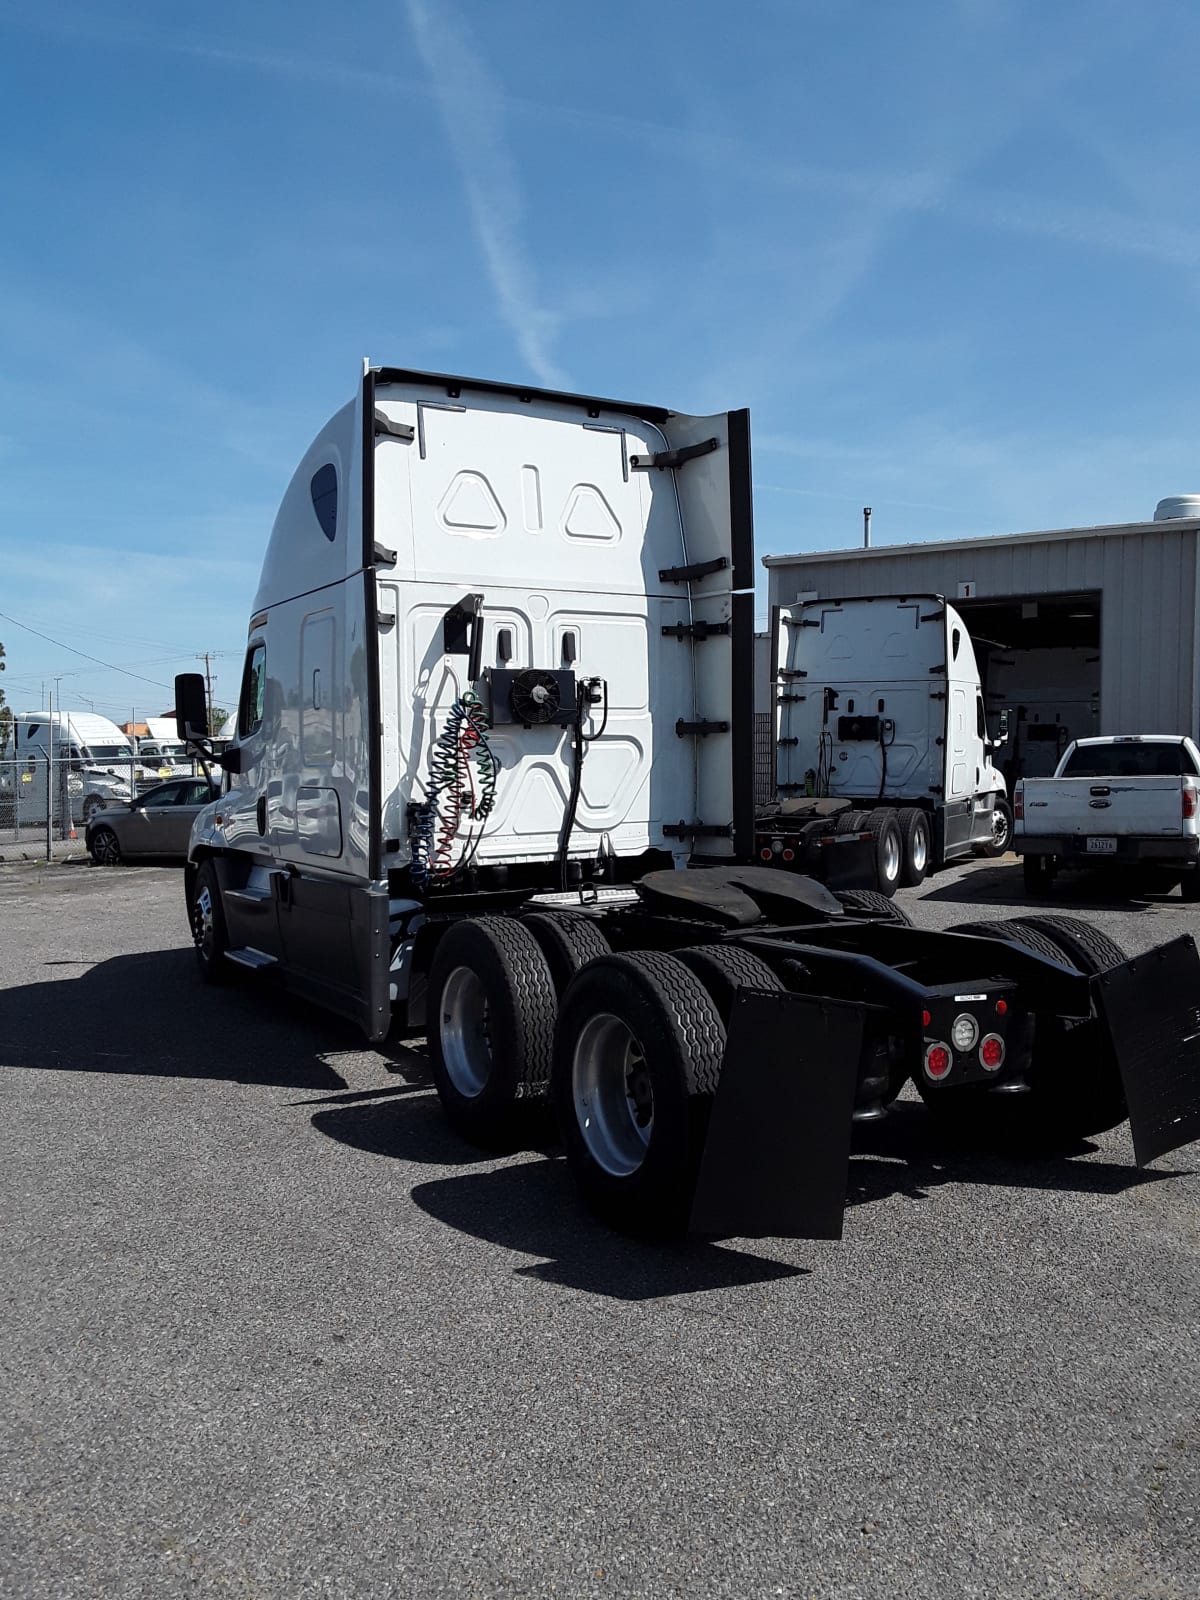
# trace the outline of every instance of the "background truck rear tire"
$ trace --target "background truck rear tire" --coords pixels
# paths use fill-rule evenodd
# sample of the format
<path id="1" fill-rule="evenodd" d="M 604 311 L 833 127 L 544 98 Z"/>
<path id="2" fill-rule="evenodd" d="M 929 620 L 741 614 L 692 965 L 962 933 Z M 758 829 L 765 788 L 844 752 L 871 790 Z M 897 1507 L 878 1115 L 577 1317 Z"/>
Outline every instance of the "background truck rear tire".
<path id="1" fill-rule="evenodd" d="M 737 991 L 743 987 L 774 992 L 784 991 L 785 985 L 765 960 L 751 952 L 730 944 L 713 944 L 705 946 L 691 947 L 674 952 L 676 958 L 695 974 L 716 1006 L 724 1025 L 728 1028 Z"/>
<path id="2" fill-rule="evenodd" d="M 555 1034 L 552 1091 L 570 1165 L 584 1199 L 607 1222 L 627 1231 L 663 1235 L 686 1230 L 725 1045 L 725 1030 L 716 1006 L 698 978 L 682 961 L 660 952 L 604 956 L 578 973 L 564 997 Z"/>
<path id="3" fill-rule="evenodd" d="M 835 897 L 851 915 L 866 913 L 880 920 L 911 927 L 915 925 L 909 913 L 887 896 L 873 890 L 850 890 L 834 891 Z"/>
<path id="4" fill-rule="evenodd" d="M 448 1121 L 463 1137 L 488 1149 L 511 1147 L 519 1139 L 523 1114 L 530 1101 L 544 1101 L 548 1087 L 557 1004 L 551 971 L 533 933 L 513 918 L 490 916 L 456 922 L 441 938 L 431 965 L 428 1000 L 428 1045 L 435 1085 Z"/>
<path id="5" fill-rule="evenodd" d="M 888 807 L 870 812 L 866 825 L 874 840 L 877 885 L 879 892 L 888 897 L 894 895 L 901 883 L 904 860 L 904 846 L 896 812 Z"/>
<path id="6" fill-rule="evenodd" d="M 1055 866 L 1054 857 L 1047 855 L 1027 855 L 1022 857 L 1024 887 L 1027 894 L 1032 897 L 1045 897 L 1051 893 L 1055 875 Z"/>
<path id="7" fill-rule="evenodd" d="M 230 981 L 234 972 L 225 957 L 230 947 L 217 875 L 213 862 L 206 860 L 201 863 L 196 877 L 189 915 L 198 964 L 203 981 L 212 984 L 223 984 Z"/>
<path id="8" fill-rule="evenodd" d="M 837 834 L 866 831 L 870 813 L 859 809 L 851 809 L 837 814 L 833 831 Z"/>
<path id="9" fill-rule="evenodd" d="M 521 924 L 532 933 L 550 969 L 556 996 L 560 999 L 577 971 L 589 961 L 609 953 L 611 945 L 595 921 L 578 913 L 555 912 L 534 912 L 521 917 Z"/>
<path id="10" fill-rule="evenodd" d="M 1184 873 L 1180 881 L 1181 898 L 1186 902 L 1193 903 L 1200 901 L 1200 865 Z"/>
<path id="11" fill-rule="evenodd" d="M 903 808 L 896 813 L 903 846 L 903 865 L 900 882 L 903 887 L 918 887 L 925 879 L 929 869 L 932 851 L 932 839 L 930 819 L 926 813 L 916 808 Z"/>

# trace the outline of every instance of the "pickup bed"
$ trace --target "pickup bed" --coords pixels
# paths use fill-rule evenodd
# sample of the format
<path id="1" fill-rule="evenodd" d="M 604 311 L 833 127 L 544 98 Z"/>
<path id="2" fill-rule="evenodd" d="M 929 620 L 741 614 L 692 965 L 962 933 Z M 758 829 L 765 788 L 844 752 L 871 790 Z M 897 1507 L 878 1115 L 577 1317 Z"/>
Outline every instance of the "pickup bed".
<path id="1" fill-rule="evenodd" d="M 1072 867 L 1151 865 L 1179 871 L 1184 898 L 1200 900 L 1200 832 L 1197 825 L 1200 751 L 1190 738 L 1172 735 L 1131 735 L 1080 739 L 1069 746 L 1052 778 L 1019 780 L 1014 795 L 1015 848 L 1023 858 L 1026 889 L 1033 895 L 1047 892 L 1058 870 Z"/>

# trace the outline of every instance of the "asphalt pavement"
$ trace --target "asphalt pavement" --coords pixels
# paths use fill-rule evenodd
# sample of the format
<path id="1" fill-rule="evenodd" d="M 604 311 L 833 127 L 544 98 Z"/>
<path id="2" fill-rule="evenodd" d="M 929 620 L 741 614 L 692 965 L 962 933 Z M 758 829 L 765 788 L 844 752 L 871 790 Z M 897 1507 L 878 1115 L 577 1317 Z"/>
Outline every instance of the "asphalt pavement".
<path id="1" fill-rule="evenodd" d="M 420 1042 L 365 1049 L 352 1029 L 306 1006 L 244 985 L 206 990 L 193 972 L 177 869 L 0 865 L 0 1361 L 0 1594 L 28 1600 L 167 1595 L 761 1597 L 1195 1600 L 1200 1591 L 1199 1146 L 1137 1171 L 1124 1127 L 1057 1157 L 1009 1156 L 940 1146 L 913 1102 L 858 1140 L 843 1242 L 740 1240 L 662 1248 L 613 1236 L 581 1211 L 555 1149 L 484 1161 L 443 1127 Z M 1057 907 L 1096 922 L 1132 952 L 1200 928 L 1200 909 L 1171 896 L 1113 903 L 1103 882 L 1066 881 Z M 1018 866 L 1007 860 L 950 873 L 902 898 L 932 925 L 1025 912 Z"/>

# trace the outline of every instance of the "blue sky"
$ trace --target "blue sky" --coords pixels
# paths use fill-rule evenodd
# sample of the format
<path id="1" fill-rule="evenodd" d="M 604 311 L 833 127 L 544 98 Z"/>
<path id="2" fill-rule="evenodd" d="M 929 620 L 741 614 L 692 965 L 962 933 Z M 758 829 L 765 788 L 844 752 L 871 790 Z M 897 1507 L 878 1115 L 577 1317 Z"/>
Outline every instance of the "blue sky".
<path id="1" fill-rule="evenodd" d="M 1193 66 L 1200 43 L 1200 13 L 1192 2 L 1077 0 L 761 0 L 589 6 L 546 0 L 364 0 L 353 6 L 214 0 L 204 8 L 102 0 L 40 8 L 0 0 L 0 612 L 127 671 L 104 670 L 0 617 L 9 703 L 36 707 L 43 681 L 60 674 L 63 703 L 139 717 L 170 705 L 172 674 L 214 651 L 220 702 L 232 703 L 258 560 L 279 497 L 311 434 L 353 391 L 361 359 L 572 387 L 699 411 L 751 406 L 759 552 L 855 545 L 868 502 L 878 543 L 1141 518 L 1162 495 L 1200 490 L 1200 227 Z"/>

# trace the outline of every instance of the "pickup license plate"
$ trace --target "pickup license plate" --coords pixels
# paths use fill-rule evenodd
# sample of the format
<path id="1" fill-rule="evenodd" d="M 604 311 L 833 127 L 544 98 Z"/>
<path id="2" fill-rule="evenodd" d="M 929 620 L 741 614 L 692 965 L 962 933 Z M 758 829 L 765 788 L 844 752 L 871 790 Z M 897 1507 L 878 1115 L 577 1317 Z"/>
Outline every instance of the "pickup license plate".
<path id="1" fill-rule="evenodd" d="M 1086 841 L 1086 852 L 1092 854 L 1115 854 L 1117 850 L 1117 842 L 1116 838 L 1094 837 L 1088 837 Z"/>

